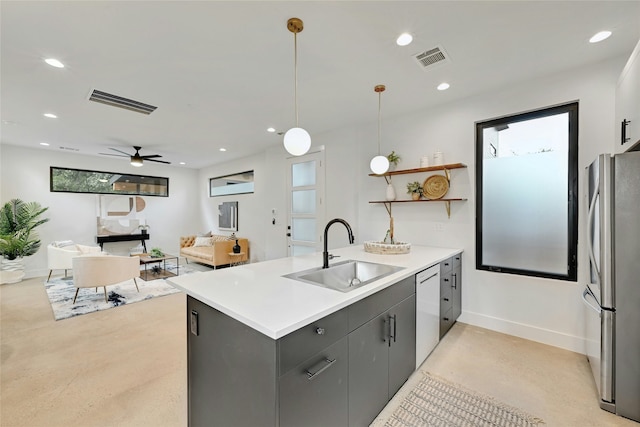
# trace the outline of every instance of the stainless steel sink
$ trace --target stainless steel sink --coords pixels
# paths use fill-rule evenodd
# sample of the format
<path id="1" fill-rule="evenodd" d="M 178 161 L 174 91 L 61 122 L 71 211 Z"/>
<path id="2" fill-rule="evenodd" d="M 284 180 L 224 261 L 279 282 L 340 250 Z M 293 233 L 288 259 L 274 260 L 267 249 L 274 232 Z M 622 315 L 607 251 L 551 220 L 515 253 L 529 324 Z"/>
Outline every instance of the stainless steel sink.
<path id="1" fill-rule="evenodd" d="M 284 277 L 343 292 L 348 292 L 403 269 L 403 267 L 353 260 L 346 260 L 332 265 L 326 269 L 320 267 L 290 274 L 283 276 Z"/>

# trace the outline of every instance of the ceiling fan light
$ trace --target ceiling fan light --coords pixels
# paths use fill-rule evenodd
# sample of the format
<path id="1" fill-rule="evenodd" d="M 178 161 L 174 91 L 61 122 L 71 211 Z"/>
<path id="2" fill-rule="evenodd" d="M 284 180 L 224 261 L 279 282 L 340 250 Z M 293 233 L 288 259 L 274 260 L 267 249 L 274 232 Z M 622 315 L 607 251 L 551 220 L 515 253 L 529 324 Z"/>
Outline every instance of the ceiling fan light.
<path id="1" fill-rule="evenodd" d="M 296 156 L 300 156 L 306 154 L 310 148 L 311 144 L 311 139 L 309 134 L 304 128 L 295 127 L 290 129 L 285 133 L 284 138 L 284 146 L 287 152 L 292 155 Z"/>
<path id="2" fill-rule="evenodd" d="M 383 174 L 387 172 L 390 164 L 388 159 L 386 156 L 378 155 L 373 158 L 370 163 L 370 168 L 373 173 L 378 174 Z"/>
<path id="3" fill-rule="evenodd" d="M 138 158 L 132 157 L 130 163 L 132 166 L 137 167 L 141 167 L 143 166 L 143 162 L 142 158 Z"/>

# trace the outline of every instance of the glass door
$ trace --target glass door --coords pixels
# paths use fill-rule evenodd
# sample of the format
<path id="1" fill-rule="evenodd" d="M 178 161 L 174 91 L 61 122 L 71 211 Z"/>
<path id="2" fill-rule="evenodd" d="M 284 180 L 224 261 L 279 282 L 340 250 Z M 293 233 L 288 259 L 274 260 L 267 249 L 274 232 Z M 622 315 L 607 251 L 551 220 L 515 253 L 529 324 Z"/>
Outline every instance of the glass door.
<path id="1" fill-rule="evenodd" d="M 324 150 L 302 156 L 288 159 L 289 170 L 287 183 L 288 191 L 288 230 L 287 234 L 288 256 L 293 256 L 311 253 L 321 250 L 322 239 L 321 234 L 321 228 L 324 223 Z"/>

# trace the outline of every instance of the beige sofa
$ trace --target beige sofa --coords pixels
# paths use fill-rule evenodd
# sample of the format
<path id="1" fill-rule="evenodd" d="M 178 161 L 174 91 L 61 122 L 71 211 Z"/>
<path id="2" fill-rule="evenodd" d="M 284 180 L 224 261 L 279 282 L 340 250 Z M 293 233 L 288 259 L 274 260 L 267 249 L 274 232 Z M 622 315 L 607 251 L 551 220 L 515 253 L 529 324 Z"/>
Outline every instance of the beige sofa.
<path id="1" fill-rule="evenodd" d="M 238 243 L 241 247 L 242 256 L 230 256 L 229 253 L 232 253 L 235 240 L 229 240 L 228 236 L 214 235 L 210 237 L 201 237 L 193 235 L 191 236 L 182 236 L 180 239 L 180 256 L 184 257 L 188 260 L 212 266 L 215 268 L 222 266 L 245 262 L 249 260 L 249 241 L 245 238 L 237 238 Z"/>

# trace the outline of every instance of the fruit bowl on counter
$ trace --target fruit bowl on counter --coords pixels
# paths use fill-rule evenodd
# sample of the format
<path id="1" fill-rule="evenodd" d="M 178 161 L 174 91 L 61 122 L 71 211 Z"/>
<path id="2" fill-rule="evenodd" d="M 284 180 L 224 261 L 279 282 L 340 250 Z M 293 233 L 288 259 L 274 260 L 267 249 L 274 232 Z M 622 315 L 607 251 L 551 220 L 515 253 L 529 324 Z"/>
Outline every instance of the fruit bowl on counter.
<path id="1" fill-rule="evenodd" d="M 365 241 L 364 246 L 365 252 L 377 254 L 406 254 L 410 252 L 411 247 L 411 243 L 403 242 L 388 243 L 376 241 Z"/>

